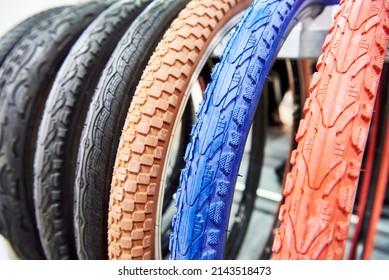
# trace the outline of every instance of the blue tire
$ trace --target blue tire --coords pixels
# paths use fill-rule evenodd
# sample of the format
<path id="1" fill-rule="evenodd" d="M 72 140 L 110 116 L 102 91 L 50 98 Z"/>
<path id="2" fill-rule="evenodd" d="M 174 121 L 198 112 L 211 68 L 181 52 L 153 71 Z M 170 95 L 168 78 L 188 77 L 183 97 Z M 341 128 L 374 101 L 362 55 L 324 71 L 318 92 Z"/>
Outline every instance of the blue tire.
<path id="1" fill-rule="evenodd" d="M 263 85 L 284 39 L 292 28 L 301 18 L 318 14 L 324 5 L 338 4 L 333 0 L 294 0 L 261 1 L 257 0 L 250 7 L 235 29 L 224 51 L 220 62 L 215 68 L 212 75 L 212 82 L 208 85 L 205 95 L 205 99 L 201 105 L 198 114 L 198 122 L 193 128 L 191 134 L 192 139 L 187 148 L 185 156 L 186 165 L 181 174 L 180 183 L 175 202 L 177 212 L 173 219 L 173 230 L 170 240 L 171 259 L 221 259 L 223 255 L 229 216 L 237 176 L 244 149 L 246 139 L 260 98 Z"/>

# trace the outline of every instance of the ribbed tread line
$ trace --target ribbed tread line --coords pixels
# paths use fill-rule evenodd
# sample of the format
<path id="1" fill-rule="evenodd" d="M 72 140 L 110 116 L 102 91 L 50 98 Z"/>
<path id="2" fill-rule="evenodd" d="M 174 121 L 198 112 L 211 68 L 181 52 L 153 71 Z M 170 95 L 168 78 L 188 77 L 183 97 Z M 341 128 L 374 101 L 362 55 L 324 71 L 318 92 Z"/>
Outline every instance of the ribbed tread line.
<path id="1" fill-rule="evenodd" d="M 292 154 L 290 161 L 293 167 L 287 178 L 284 189 L 285 203 L 281 208 L 279 215 L 281 223 L 280 228 L 275 231 L 275 239 L 273 245 L 273 259 L 343 259 L 348 234 L 350 217 L 352 213 L 363 153 L 368 135 L 379 80 L 388 41 L 389 27 L 389 2 L 384 0 L 376 1 L 346 1 L 341 3 L 323 47 L 323 53 L 318 61 L 317 70 L 311 83 L 310 96 L 307 100 L 304 107 L 305 118 L 301 121 L 297 135 L 298 147 Z"/>
<path id="2" fill-rule="evenodd" d="M 110 7 L 94 20 L 77 41 L 67 56 L 58 73 L 48 97 L 38 134 L 38 143 L 35 155 L 34 173 L 35 205 L 41 237 L 46 254 L 49 259 L 67 259 L 77 258 L 73 225 L 73 202 L 74 176 L 79 141 L 86 108 L 95 88 L 101 71 L 120 37 L 147 2 L 148 1 L 132 1 L 118 2 Z M 89 234 L 77 239 L 78 244 L 93 236 L 95 243 L 104 238 L 104 233 L 96 231 L 93 235 Z M 102 217 L 97 215 L 96 219 L 107 220 Z M 57 180 L 52 180 L 53 176 Z"/>
<path id="3" fill-rule="evenodd" d="M 162 170 L 166 155 L 167 148 L 178 111 L 182 103 L 183 97 L 195 67 L 199 62 L 202 53 L 213 37 L 215 33 L 229 17 L 238 4 L 237 0 L 207 1 L 194 0 L 190 2 L 173 23 L 158 46 L 147 67 L 137 88 L 127 116 L 120 141 L 111 190 L 110 204 L 109 231 L 109 250 L 110 258 L 121 258 L 144 259 L 154 258 L 155 219 L 157 203 L 163 203 L 157 201 L 160 189 Z M 248 1 L 241 1 L 241 5 L 248 6 Z"/>
<path id="4" fill-rule="evenodd" d="M 0 144 L 0 168 L 1 172 L 0 197 L 2 226 L 1 233 L 10 241 L 20 258 L 35 259 L 44 258 L 35 222 L 32 192 L 33 187 L 32 176 L 33 155 L 35 148 L 37 129 L 42 108 L 50 85 L 58 67 L 70 46 L 85 26 L 107 6 L 103 3 L 92 2 L 87 4 L 66 9 L 55 17 L 44 20 L 30 30 L 28 35 L 22 38 L 7 57 L 0 70 L 0 129 L 1 133 Z"/>

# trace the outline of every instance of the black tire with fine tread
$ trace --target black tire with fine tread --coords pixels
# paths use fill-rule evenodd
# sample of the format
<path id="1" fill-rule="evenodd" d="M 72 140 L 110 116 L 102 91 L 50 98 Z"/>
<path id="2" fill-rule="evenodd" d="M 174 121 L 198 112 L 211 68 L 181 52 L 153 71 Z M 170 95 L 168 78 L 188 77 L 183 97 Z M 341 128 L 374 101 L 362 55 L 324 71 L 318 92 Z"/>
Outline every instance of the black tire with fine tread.
<path id="1" fill-rule="evenodd" d="M 30 17 L 24 20 L 5 33 L 0 39 L 0 67 L 6 58 L 6 57 L 11 51 L 12 49 L 22 38 L 24 36 L 36 25 L 41 21 L 54 16 L 58 14 L 66 8 L 67 6 L 57 7 L 43 11 L 33 15 Z"/>
<path id="2" fill-rule="evenodd" d="M 0 233 L 8 239 L 19 257 L 25 259 L 41 259 L 45 257 L 40 241 L 35 218 L 33 202 L 33 159 L 38 128 L 44 103 L 55 75 L 68 51 L 83 30 L 108 4 L 91 2 L 90 3 L 67 8 L 55 17 L 44 20 L 30 30 L 28 35 L 18 42 L 1 67 L 0 86 L 0 207 Z M 51 211 L 58 211 L 55 207 Z M 54 176 L 51 180 L 57 180 Z"/>
<path id="3" fill-rule="evenodd" d="M 107 256 L 107 247 L 105 238 L 105 246 L 100 241 L 106 234 L 103 228 L 96 228 L 85 236 L 79 236 L 75 242 L 73 214 L 73 202 L 74 176 L 78 148 L 86 113 L 91 98 L 96 87 L 101 73 L 118 41 L 131 23 L 148 4 L 149 0 L 118 1 L 102 13 L 83 33 L 71 50 L 57 75 L 47 100 L 38 134 L 37 149 L 35 154 L 34 169 L 35 204 L 38 227 L 46 256 L 50 259 L 69 259 L 78 258 L 102 259 Z M 85 247 L 93 247 L 99 254 L 87 255 Z M 98 219 L 106 222 L 106 218 L 94 213 Z M 103 199 L 98 197 L 95 202 L 100 204 Z M 92 238 L 94 242 L 85 243 Z M 54 207 L 58 211 L 51 211 Z"/>

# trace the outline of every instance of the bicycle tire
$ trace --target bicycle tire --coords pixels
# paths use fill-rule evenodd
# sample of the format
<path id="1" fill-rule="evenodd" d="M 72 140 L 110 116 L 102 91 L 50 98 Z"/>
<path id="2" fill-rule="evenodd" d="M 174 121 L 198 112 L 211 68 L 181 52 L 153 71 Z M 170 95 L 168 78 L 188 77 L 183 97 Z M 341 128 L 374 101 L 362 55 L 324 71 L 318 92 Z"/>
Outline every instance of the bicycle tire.
<path id="1" fill-rule="evenodd" d="M 39 129 L 34 162 L 34 173 L 35 209 L 40 236 L 46 256 L 50 259 L 77 259 L 76 239 L 79 246 L 85 241 L 93 238 L 95 242 L 99 236 L 104 236 L 104 229 L 95 229 L 94 234 L 75 235 L 73 216 L 73 207 L 78 207 L 73 203 L 74 195 L 73 195 L 77 154 L 79 143 L 87 109 L 101 73 L 117 43 L 127 29 L 148 3 L 148 0 L 138 1 L 118 1 L 100 14 L 88 27 L 73 46 L 59 70 L 48 96 Z M 104 219 L 100 215 L 97 219 Z"/>
<path id="2" fill-rule="evenodd" d="M 348 234 L 350 216 L 352 212 L 362 159 L 373 111 L 374 103 L 388 41 L 389 26 L 388 1 L 346 1 L 341 2 L 334 20 L 323 46 L 323 53 L 318 60 L 317 71 L 313 77 L 310 90 L 311 94 L 304 106 L 305 118 L 301 121 L 296 138 L 298 146 L 291 156 L 292 171 L 288 174 L 284 192 L 285 202 L 278 215 L 282 225 L 275 232 L 275 240 L 273 244 L 273 259 L 342 259 Z"/>
<path id="3" fill-rule="evenodd" d="M 33 159 L 40 117 L 49 88 L 57 70 L 68 50 L 81 31 L 86 27 L 93 18 L 105 8 L 106 4 L 92 3 L 67 8 L 55 17 L 43 20 L 30 31 L 13 49 L 1 67 L 2 74 L 0 78 L 0 128 L 1 132 L 0 147 L 0 168 L 1 172 L 0 197 L 0 202 L 2 210 L 0 214 L 0 231 L 11 243 L 20 258 L 35 259 L 45 258 L 41 245 L 34 215 L 33 196 Z"/>
<path id="4" fill-rule="evenodd" d="M 160 258 L 160 236 L 159 232 L 160 210 L 163 201 L 161 188 L 166 158 L 176 122 L 180 117 L 185 106 L 185 100 L 190 94 L 186 94 L 192 76 L 197 78 L 197 74 L 193 74 L 202 67 L 202 57 L 209 48 L 216 34 L 222 29 L 227 31 L 225 24 L 249 5 L 249 1 L 195 1 L 190 2 L 175 21 L 167 32 L 153 55 L 137 89 L 130 107 L 124 127 L 116 160 L 110 198 L 109 247 L 110 257 L 147 259 L 154 258 Z M 121 215 L 116 215 L 115 211 L 120 211 Z M 131 149 L 131 156 L 127 153 Z"/>
<path id="5" fill-rule="evenodd" d="M 89 234 L 97 228 L 108 230 L 108 210 L 110 186 L 112 179 L 113 168 L 121 131 L 132 96 L 150 57 L 168 27 L 188 1 L 184 0 L 175 1 L 171 0 L 167 1 L 158 0 L 152 2 L 136 20 L 120 41 L 104 71 L 90 105 L 85 123 L 78 155 L 78 162 L 76 174 L 76 188 L 75 193 L 76 207 L 75 212 L 77 221 L 76 226 L 78 236 L 83 238 L 83 242 L 98 243 L 103 247 L 108 248 L 107 242 L 108 238 L 106 233 L 98 238 Z M 100 258 L 103 252 L 86 252 L 86 245 L 84 248 L 85 254 L 97 254 Z"/>
<path id="6" fill-rule="evenodd" d="M 55 16 L 68 6 L 63 6 L 61 7 L 57 7 L 43 11 L 33 15 L 30 17 L 24 20 L 5 33 L 0 39 L 0 67 L 5 59 L 12 49 L 30 30 L 32 28 L 36 25 L 41 21 L 49 17 Z"/>
<path id="7" fill-rule="evenodd" d="M 221 63 L 214 70 L 211 83 L 207 88 L 205 101 L 201 105 L 198 115 L 198 121 L 192 131 L 192 142 L 188 145 L 185 158 L 186 166 L 182 171 L 181 184 L 177 194 L 176 206 L 177 212 L 173 220 L 173 232 L 170 245 L 171 259 L 219 259 L 223 258 L 224 243 L 234 188 L 245 142 L 266 76 L 285 37 L 300 17 L 318 14 L 322 9 L 323 1 L 271 1 L 273 2 L 254 1 L 236 28 L 222 55 Z M 308 5 L 313 9 L 305 9 Z"/>

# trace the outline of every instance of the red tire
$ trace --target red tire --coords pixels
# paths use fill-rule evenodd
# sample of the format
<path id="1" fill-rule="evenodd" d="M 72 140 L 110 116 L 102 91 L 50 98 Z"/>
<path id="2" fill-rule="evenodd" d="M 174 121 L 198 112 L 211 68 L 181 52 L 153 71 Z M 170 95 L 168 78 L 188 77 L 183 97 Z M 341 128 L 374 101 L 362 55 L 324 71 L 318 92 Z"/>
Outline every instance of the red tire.
<path id="1" fill-rule="evenodd" d="M 323 53 L 317 64 L 318 72 L 314 74 L 310 90 L 310 96 L 306 102 L 304 110 L 305 118 L 301 120 L 296 139 L 299 143 L 297 148 L 291 155 L 292 170 L 287 176 L 284 189 L 285 203 L 280 209 L 279 218 L 281 222 L 280 228 L 275 231 L 275 240 L 273 244 L 273 259 L 342 259 L 348 234 L 350 217 L 352 213 L 363 153 L 368 135 L 377 91 L 388 41 L 389 25 L 389 0 L 358 0 L 354 1 L 344 0 L 340 5 L 323 47 Z"/>

